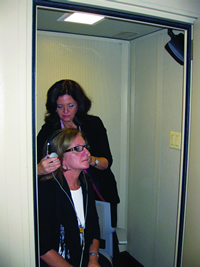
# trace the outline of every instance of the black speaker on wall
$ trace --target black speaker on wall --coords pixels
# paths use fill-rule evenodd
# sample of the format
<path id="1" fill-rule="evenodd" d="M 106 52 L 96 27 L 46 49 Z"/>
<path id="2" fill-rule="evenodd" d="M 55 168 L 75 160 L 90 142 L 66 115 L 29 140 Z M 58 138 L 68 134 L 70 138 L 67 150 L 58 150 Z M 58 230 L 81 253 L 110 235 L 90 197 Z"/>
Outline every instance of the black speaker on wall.
<path id="1" fill-rule="evenodd" d="M 171 29 L 168 29 L 168 34 L 171 38 L 171 39 L 165 46 L 165 48 L 167 51 L 179 64 L 184 65 L 184 34 L 182 33 L 180 33 L 177 35 L 174 34 Z"/>

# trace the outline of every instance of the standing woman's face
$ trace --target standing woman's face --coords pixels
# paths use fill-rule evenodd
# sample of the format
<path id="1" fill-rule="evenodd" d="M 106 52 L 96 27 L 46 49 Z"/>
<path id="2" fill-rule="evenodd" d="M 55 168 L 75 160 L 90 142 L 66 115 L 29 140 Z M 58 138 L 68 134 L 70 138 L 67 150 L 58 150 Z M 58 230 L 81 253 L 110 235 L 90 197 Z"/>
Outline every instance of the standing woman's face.
<path id="1" fill-rule="evenodd" d="M 78 108 L 78 104 L 77 103 L 70 95 L 66 94 L 65 95 L 58 97 L 57 102 L 57 109 L 56 109 L 58 114 L 60 118 L 63 122 L 64 123 L 71 123 L 73 120 Z"/>

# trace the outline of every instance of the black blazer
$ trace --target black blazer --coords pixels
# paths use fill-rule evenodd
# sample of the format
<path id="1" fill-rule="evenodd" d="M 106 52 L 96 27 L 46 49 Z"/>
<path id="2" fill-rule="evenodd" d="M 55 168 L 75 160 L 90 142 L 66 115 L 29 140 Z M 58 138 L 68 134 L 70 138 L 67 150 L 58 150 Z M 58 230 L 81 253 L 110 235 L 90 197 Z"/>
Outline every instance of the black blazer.
<path id="1" fill-rule="evenodd" d="M 38 192 L 39 208 L 39 222 L 40 244 L 40 256 L 52 249 L 58 251 L 60 238 L 60 226 L 61 224 L 65 232 L 64 236 L 63 247 L 65 246 L 65 259 L 74 266 L 79 266 L 82 250 L 80 243 L 80 235 L 75 211 L 69 199 L 70 198 L 72 202 L 73 203 L 68 185 L 64 177 L 63 178 L 63 188 L 69 197 L 63 192 L 56 181 L 52 179 L 44 181 L 40 181 L 38 186 L 39 190 Z M 100 233 L 98 221 L 98 217 L 95 204 L 93 187 L 89 181 L 87 181 L 87 187 L 85 180 L 79 178 L 81 185 L 83 194 L 84 212 L 87 213 L 85 225 L 86 225 L 84 233 L 85 239 L 85 252 L 82 266 L 87 266 L 89 258 L 89 248 L 94 238 L 95 239 L 100 240 Z M 46 266 L 46 265 L 41 259 L 41 266 Z"/>

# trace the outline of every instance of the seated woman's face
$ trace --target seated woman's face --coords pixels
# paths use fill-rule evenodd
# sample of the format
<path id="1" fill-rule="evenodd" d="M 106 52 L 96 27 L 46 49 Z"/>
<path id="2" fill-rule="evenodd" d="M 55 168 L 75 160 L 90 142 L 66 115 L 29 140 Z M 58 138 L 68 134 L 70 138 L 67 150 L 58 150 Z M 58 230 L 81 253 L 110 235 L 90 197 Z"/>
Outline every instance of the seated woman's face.
<path id="1" fill-rule="evenodd" d="M 57 108 L 56 110 L 60 118 L 64 123 L 68 123 L 72 122 L 77 111 L 78 105 L 77 103 L 70 95 L 66 94 L 65 95 L 58 97 L 57 102 Z"/>
<path id="2" fill-rule="evenodd" d="M 82 151 L 80 152 L 76 151 L 76 150 L 64 153 L 63 156 L 63 165 L 67 166 L 68 167 L 68 171 L 71 170 L 79 170 L 77 171 L 83 170 L 89 168 L 89 160 L 90 152 L 84 147 Z M 85 141 L 81 135 L 77 135 L 76 137 L 70 146 L 69 149 L 77 146 L 82 146 L 86 145 Z"/>

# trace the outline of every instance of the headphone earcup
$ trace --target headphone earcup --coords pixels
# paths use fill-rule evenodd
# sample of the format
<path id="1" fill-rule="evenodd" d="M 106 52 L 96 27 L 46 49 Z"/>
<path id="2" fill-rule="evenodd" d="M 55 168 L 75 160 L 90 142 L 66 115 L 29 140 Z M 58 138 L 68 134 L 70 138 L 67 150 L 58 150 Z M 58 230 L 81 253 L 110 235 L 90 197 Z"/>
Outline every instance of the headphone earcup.
<path id="1" fill-rule="evenodd" d="M 58 157 L 57 153 L 53 152 L 49 155 L 49 158 L 56 157 Z"/>
<path id="2" fill-rule="evenodd" d="M 58 157 L 57 153 L 53 152 L 49 155 L 49 158 Z M 52 162 L 56 162 L 60 160 L 58 159 L 54 161 Z"/>
<path id="3" fill-rule="evenodd" d="M 53 139 L 61 133 L 61 130 L 56 130 L 58 131 L 54 132 L 50 139 L 47 141 L 46 146 L 46 158 L 47 158 L 51 157 L 49 156 L 48 155 L 50 151 L 50 147 L 53 140 Z M 53 157 L 58 157 L 58 155 L 54 152 L 51 152 L 56 154 L 51 154 L 56 156 L 50 156 Z"/>

